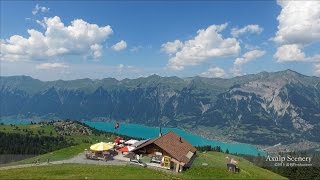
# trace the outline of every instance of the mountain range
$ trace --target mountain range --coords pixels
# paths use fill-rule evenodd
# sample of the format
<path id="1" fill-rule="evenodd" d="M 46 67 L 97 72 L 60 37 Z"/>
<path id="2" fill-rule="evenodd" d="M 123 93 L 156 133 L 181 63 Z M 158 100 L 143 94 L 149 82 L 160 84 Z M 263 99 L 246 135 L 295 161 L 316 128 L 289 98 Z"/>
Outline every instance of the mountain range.
<path id="1" fill-rule="evenodd" d="M 50 118 L 54 117 L 58 118 L 84 120 L 97 120 L 104 121 L 113 120 L 155 126 L 177 127 L 210 135 L 211 138 L 221 137 L 238 142 L 263 145 L 270 145 L 278 143 L 292 143 L 304 140 L 320 143 L 320 78 L 300 74 L 291 70 L 275 72 L 264 72 L 236 77 L 228 79 L 219 78 L 191 77 L 187 78 L 171 77 L 162 77 L 155 75 L 133 79 L 118 80 L 113 78 L 107 78 L 99 80 L 85 79 L 72 80 L 42 81 L 26 76 L 0 76 L 0 117 L 17 116 Z"/>

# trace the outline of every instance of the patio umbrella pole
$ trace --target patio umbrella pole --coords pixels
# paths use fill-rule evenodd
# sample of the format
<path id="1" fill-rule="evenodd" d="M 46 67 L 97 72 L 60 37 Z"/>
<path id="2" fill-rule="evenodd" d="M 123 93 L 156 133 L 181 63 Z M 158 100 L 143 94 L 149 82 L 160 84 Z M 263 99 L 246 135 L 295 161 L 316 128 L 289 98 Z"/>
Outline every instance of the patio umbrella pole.
<path id="1" fill-rule="evenodd" d="M 117 134 L 116 130 L 117 132 L 116 123 L 114 126 L 114 133 L 117 138 Z"/>

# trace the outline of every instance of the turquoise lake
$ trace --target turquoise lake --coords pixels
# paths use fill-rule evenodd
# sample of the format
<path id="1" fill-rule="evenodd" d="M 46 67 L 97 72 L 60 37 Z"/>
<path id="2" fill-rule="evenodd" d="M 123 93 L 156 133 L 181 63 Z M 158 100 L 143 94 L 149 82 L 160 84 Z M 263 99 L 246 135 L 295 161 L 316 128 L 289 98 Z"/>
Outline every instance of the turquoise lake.
<path id="1" fill-rule="evenodd" d="M 251 145 L 239 143 L 226 143 L 218 141 L 207 139 L 195 134 L 188 133 L 180 129 L 174 128 L 162 128 L 162 133 L 166 133 L 172 131 L 179 135 L 183 138 L 187 140 L 195 146 L 211 145 L 212 146 L 220 146 L 224 151 L 228 149 L 230 153 L 246 154 L 251 155 L 265 155 L 265 152 L 262 151 Z M 116 132 L 117 134 L 121 134 L 134 137 L 147 139 L 150 138 L 154 138 L 159 136 L 159 127 L 152 127 L 141 125 L 129 123 L 120 123 L 120 127 L 115 131 L 113 122 L 104 122 L 86 121 L 82 121 L 86 124 L 99 130 L 110 132 Z"/>
<path id="2" fill-rule="evenodd" d="M 174 128 L 162 128 L 162 133 L 166 133 L 172 131 L 179 135 L 183 138 L 187 140 L 195 146 L 211 145 L 212 147 L 216 146 L 220 146 L 224 152 L 227 148 L 230 153 L 246 154 L 251 155 L 266 155 L 266 153 L 258 149 L 254 146 L 248 144 L 236 143 L 226 143 L 214 140 L 207 139 L 195 134 L 188 133 L 180 129 Z M 159 133 L 159 127 L 151 127 L 137 124 L 127 123 L 120 123 L 120 127 L 115 131 L 114 128 L 114 122 L 106 122 L 86 121 L 82 121 L 90 126 L 99 130 L 102 130 L 107 132 L 116 132 L 117 134 L 121 134 L 133 137 L 141 138 L 145 139 L 158 137 Z M 32 120 L 28 119 L 22 119 L 20 120 L 12 118 L 6 118 L 0 118 L 0 123 L 9 124 L 30 124 Z M 37 121 L 33 120 L 35 122 L 39 122 Z"/>

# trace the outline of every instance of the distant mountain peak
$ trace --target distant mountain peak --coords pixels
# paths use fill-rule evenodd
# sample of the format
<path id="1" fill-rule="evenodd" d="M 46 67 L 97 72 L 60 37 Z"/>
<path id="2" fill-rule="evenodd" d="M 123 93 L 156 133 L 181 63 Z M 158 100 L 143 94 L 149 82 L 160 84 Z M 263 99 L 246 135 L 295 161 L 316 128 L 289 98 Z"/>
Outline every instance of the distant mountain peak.
<path id="1" fill-rule="evenodd" d="M 162 77 L 156 74 L 153 74 L 147 77 L 148 78 L 160 78 Z"/>
<path id="2" fill-rule="evenodd" d="M 0 105 L 1 109 L 0 116 L 22 115 L 27 116 L 38 116 L 46 119 L 55 118 L 88 119 L 102 118 L 108 120 L 113 119 L 140 124 L 172 127 L 195 128 L 208 127 L 222 129 L 221 137 L 247 143 L 268 144 L 276 142 L 294 142 L 292 138 L 288 138 L 287 134 L 297 134 L 293 138 L 301 138 L 306 140 L 319 142 L 320 124 L 319 120 L 320 98 L 320 78 L 302 75 L 289 69 L 284 71 L 272 72 L 263 72 L 226 79 L 216 78 L 206 78 L 197 76 L 188 78 L 170 77 L 162 77 L 155 74 L 150 76 L 133 79 L 124 79 L 120 81 L 112 78 L 107 78 L 99 80 L 85 79 L 59 81 L 40 81 L 27 76 L 9 77 L 0 77 Z M 211 137 L 216 137 L 216 131 Z"/>
<path id="3" fill-rule="evenodd" d="M 297 72 L 290 69 L 286 69 L 288 70 L 281 71 L 275 74 L 280 75 L 280 78 L 283 78 L 289 81 L 299 81 L 302 79 L 300 78 L 306 75 L 303 75 Z"/>
<path id="4" fill-rule="evenodd" d="M 281 72 L 292 75 L 301 75 L 301 74 L 297 72 L 290 69 L 287 69 Z"/>

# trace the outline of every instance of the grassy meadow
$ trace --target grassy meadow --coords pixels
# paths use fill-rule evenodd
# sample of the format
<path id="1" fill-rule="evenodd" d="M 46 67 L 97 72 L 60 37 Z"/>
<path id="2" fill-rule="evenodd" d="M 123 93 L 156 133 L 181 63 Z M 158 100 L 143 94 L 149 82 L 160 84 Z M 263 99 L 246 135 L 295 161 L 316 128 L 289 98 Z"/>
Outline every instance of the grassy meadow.
<path id="1" fill-rule="evenodd" d="M 119 166 L 109 165 L 105 166 L 101 165 L 77 164 L 67 164 L 36 166 L 25 168 L 21 168 L 6 170 L 0 170 L 0 179 L 287 179 L 279 175 L 265 169 L 263 169 L 240 157 L 218 152 L 210 152 L 204 153 L 198 152 L 191 168 L 178 174 L 161 170 L 131 166 Z M 48 158 L 50 162 L 55 161 L 68 159 L 78 154 L 89 148 L 91 144 L 101 141 L 108 142 L 114 139 L 114 135 L 93 132 L 89 134 L 80 134 L 75 131 L 74 133 L 64 135 L 65 138 L 75 143 L 75 145 L 57 150 L 19 161 L 0 165 L 0 166 L 10 166 L 24 164 L 32 164 L 38 159 L 42 162 L 47 162 Z M 32 131 L 34 135 L 47 136 L 60 136 L 62 131 L 49 124 L 42 125 L 36 124 L 31 125 L 0 125 L 0 132 L 11 133 L 19 133 L 23 134 Z M 226 166 L 226 156 L 232 157 L 238 160 L 240 169 L 241 169 L 240 173 L 232 173 L 227 171 Z"/>
<path id="2" fill-rule="evenodd" d="M 232 173 L 227 171 L 225 161 L 226 153 L 210 152 L 208 153 L 198 153 L 197 157 L 194 162 L 191 168 L 179 174 L 173 173 L 168 173 L 163 171 L 146 168 L 131 166 L 110 166 L 75 164 L 52 165 L 8 170 L 0 171 L 0 179 L 80 179 L 85 179 L 83 178 L 92 179 L 286 179 L 286 178 L 267 170 L 261 168 L 254 165 L 248 161 L 240 157 L 234 156 L 230 156 L 239 160 L 240 173 Z M 38 157 L 46 159 L 48 157 L 59 160 L 66 159 L 82 151 L 85 144 L 82 146 L 72 147 L 59 150 L 51 154 L 49 153 Z M 34 158 L 28 159 L 16 164 L 28 163 Z M 64 155 L 65 153 L 69 153 L 69 155 Z M 22 177 L 20 175 L 22 174 L 26 174 Z"/>

